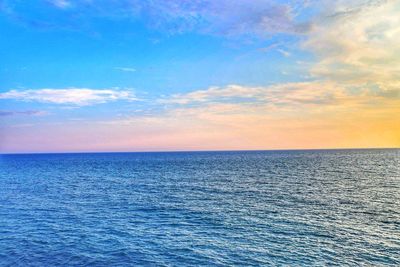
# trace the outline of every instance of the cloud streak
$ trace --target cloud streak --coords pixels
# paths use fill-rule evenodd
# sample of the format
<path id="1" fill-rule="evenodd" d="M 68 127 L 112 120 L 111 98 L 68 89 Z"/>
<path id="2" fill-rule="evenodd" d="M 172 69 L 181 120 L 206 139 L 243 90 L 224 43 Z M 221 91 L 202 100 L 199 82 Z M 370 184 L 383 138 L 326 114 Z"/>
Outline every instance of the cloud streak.
<path id="1" fill-rule="evenodd" d="M 259 0 L 247 1 L 243 0 L 235 1 L 224 0 L 216 1 L 209 0 L 201 1 L 188 1 L 177 0 L 173 1 L 156 1 L 146 2 L 144 10 L 146 15 L 150 16 L 157 27 L 163 28 L 167 27 L 178 32 L 189 30 L 198 30 L 202 32 L 226 35 L 247 35 L 252 34 L 260 36 L 273 33 L 288 33 L 297 34 L 307 32 L 310 28 L 310 24 L 306 22 L 301 23 L 296 21 L 296 16 L 293 11 L 298 2 L 296 1 L 289 1 L 285 4 L 271 0 Z"/>
<path id="2" fill-rule="evenodd" d="M 0 117 L 14 116 L 19 115 L 36 116 L 46 115 L 47 113 L 46 111 L 34 110 L 28 110 L 24 111 L 0 111 Z"/>
<path id="3" fill-rule="evenodd" d="M 123 90 L 103 89 L 105 90 L 82 88 L 70 88 L 68 89 L 48 89 L 26 90 L 11 90 L 0 94 L 0 99 L 11 99 L 21 101 L 31 101 L 58 104 L 70 104 L 79 106 L 83 106 L 104 103 L 112 101 L 123 100 L 133 101 L 137 99 L 131 91 Z"/>
<path id="4" fill-rule="evenodd" d="M 139 18 L 146 22 L 150 27 L 167 32 L 171 34 L 193 31 L 203 33 L 223 35 L 227 36 L 244 35 L 264 36 L 268 34 L 280 33 L 301 34 L 309 31 L 311 26 L 310 22 L 300 22 L 296 19 L 298 10 L 306 6 L 306 2 L 302 3 L 295 0 L 290 0 L 283 3 L 277 0 L 239 0 L 235 1 L 225 0 L 196 0 L 192 1 L 180 0 L 165 1 L 161 0 L 147 0 L 95 1 L 79 0 L 75 1 L 59 0 L 48 0 L 49 5 L 52 9 L 48 10 L 48 15 L 41 19 L 40 24 L 55 25 L 60 21 L 68 22 L 72 25 L 81 25 L 75 20 L 83 20 L 85 25 L 93 18 L 128 18 Z M 24 5 L 5 0 L 3 4 L 8 10 L 8 15 L 12 15 L 28 22 L 34 21 L 38 18 L 32 18 L 24 12 Z M 54 12 L 60 20 L 56 20 L 51 16 Z M 80 14 L 75 16 L 71 14 Z"/>
<path id="5" fill-rule="evenodd" d="M 179 104 L 183 105 L 205 103 L 236 103 L 265 104 L 279 106 L 284 106 L 307 104 L 329 104 L 347 98 L 351 98 L 344 89 L 331 82 L 299 82 L 297 83 L 287 83 L 261 87 L 253 87 L 238 85 L 230 85 L 223 87 L 213 87 L 203 90 L 199 90 L 183 94 L 174 94 L 168 98 L 160 99 L 158 102 L 168 104 Z"/>
<path id="6" fill-rule="evenodd" d="M 136 72 L 136 69 L 131 67 L 116 67 L 115 69 L 120 71 L 127 72 Z"/>
<path id="7" fill-rule="evenodd" d="M 64 9 L 70 7 L 71 4 L 70 1 L 64 0 L 49 0 L 48 2 L 59 8 Z"/>
<path id="8" fill-rule="evenodd" d="M 178 94 L 159 100 L 166 106 L 157 113 L 127 114 L 110 119 L 98 120 L 69 121 L 20 127 L 9 128 L 0 148 L 4 151 L 26 151 L 27 146 L 33 151 L 98 151 L 179 150 L 240 149 L 263 149 L 363 147 L 400 147 L 400 100 L 375 94 L 368 91 L 353 93 L 337 84 L 329 82 L 309 82 L 280 84 L 263 87 L 251 87 L 240 85 L 230 85 L 223 87 L 214 87 L 182 94 Z"/>

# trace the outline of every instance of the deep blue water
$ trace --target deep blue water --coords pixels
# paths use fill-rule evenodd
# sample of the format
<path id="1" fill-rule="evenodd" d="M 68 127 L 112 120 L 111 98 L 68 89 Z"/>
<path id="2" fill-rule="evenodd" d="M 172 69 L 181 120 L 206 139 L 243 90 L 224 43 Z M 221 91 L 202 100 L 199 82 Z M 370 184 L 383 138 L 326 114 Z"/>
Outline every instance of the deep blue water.
<path id="1" fill-rule="evenodd" d="M 400 150 L 333 150 L 325 151 L 206 152 L 160 153 L 61 154 L 7 155 L 0 156 L 0 266 L 106 266 L 145 265 L 178 266 L 195 265 L 268 265 L 348 265 L 361 266 L 400 265 Z"/>

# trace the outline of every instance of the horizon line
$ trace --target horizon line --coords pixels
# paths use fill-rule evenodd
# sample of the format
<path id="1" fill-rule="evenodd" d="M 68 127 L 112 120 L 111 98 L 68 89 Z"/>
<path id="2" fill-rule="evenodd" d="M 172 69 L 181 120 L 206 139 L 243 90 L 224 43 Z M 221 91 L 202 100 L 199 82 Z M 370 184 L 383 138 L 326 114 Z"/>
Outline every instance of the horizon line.
<path id="1" fill-rule="evenodd" d="M 272 151 L 270 152 L 277 151 L 322 151 L 326 150 L 330 151 L 341 150 L 396 150 L 400 149 L 400 147 L 370 147 L 372 148 L 365 147 L 360 148 L 312 148 L 276 149 L 233 149 L 211 150 L 157 150 L 151 151 L 153 150 L 141 151 L 84 151 L 78 152 L 80 151 L 55 152 L 18 152 L 4 153 L 0 152 L 0 155 L 29 155 L 52 154 L 111 154 L 134 153 L 185 153 L 208 152 L 261 152 L 266 151 L 264 152 Z"/>

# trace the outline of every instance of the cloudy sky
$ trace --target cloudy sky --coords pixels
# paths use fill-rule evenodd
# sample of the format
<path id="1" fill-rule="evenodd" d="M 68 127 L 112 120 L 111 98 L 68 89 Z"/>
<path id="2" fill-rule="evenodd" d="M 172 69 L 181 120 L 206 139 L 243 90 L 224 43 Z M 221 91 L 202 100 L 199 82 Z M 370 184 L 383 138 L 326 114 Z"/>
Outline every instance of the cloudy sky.
<path id="1" fill-rule="evenodd" d="M 400 0 L 307 1 L 295 0 L 147 0 L 0 0 L 0 152 L 145 151 L 259 149 L 400 147 Z"/>

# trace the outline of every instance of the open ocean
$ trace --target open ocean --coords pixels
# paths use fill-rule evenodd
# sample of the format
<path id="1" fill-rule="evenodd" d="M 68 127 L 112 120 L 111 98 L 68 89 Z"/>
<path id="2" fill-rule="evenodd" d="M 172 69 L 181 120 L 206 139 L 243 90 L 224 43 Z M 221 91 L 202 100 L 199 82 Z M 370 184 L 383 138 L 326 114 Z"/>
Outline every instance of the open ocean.
<path id="1" fill-rule="evenodd" d="M 338 265 L 343 266 L 400 266 L 400 149 L 381 149 L 370 150 L 261 151 L 233 152 L 121 153 L 0 155 L 0 266 L 129 266 L 146 265 L 155 266 L 230 266 L 235 265 L 258 266 Z"/>

